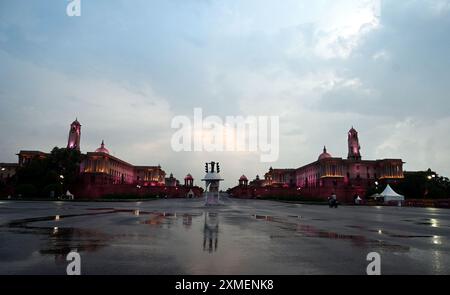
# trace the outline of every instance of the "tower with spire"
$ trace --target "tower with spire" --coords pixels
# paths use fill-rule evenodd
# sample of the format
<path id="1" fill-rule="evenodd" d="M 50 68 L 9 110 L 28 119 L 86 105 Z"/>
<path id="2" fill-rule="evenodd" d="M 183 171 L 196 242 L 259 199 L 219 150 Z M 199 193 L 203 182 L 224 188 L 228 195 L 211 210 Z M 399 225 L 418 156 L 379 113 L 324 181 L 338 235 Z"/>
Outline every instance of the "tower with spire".
<path id="1" fill-rule="evenodd" d="M 359 142 L 358 136 L 358 132 L 352 127 L 348 133 L 348 159 L 351 160 L 361 160 L 361 156 L 360 151 L 361 148 Z"/>
<path id="2" fill-rule="evenodd" d="M 70 149 L 80 150 L 81 127 L 81 125 L 78 121 L 77 118 L 70 126 L 68 141 L 67 148 Z"/>

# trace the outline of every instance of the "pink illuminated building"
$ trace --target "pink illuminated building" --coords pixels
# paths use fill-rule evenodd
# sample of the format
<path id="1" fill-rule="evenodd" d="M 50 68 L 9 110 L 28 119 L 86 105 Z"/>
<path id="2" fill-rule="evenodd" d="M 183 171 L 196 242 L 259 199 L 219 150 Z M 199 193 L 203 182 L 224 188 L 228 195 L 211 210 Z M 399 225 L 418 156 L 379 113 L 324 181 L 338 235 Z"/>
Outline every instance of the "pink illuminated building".
<path id="1" fill-rule="evenodd" d="M 112 194 L 133 195 L 157 195 L 161 197 L 200 197 L 203 191 L 200 187 L 194 186 L 194 180 L 189 173 L 184 186 L 180 185 L 178 180 L 171 173 L 169 178 L 166 178 L 166 174 L 160 165 L 154 166 L 136 166 L 116 157 L 111 155 L 109 150 L 106 146 L 103 140 L 101 144 L 94 152 L 87 152 L 81 165 L 80 172 L 79 183 L 74 189 L 75 194 L 83 197 L 94 198 Z M 68 146 L 73 142 L 78 143 L 72 148 L 78 148 L 80 140 L 80 129 L 81 125 L 76 121 L 71 124 L 71 129 L 69 133 Z M 73 132 L 75 126 L 76 133 Z"/>
<path id="2" fill-rule="evenodd" d="M 103 140 L 100 147 L 93 152 L 88 152 L 81 166 L 81 176 L 85 182 L 92 184 L 135 184 L 143 186 L 160 186 L 164 185 L 165 172 L 161 168 L 160 166 L 135 166 L 111 155 L 105 145 Z"/>
<path id="3" fill-rule="evenodd" d="M 242 193 L 252 192 L 252 197 L 261 197 L 274 193 L 274 188 L 279 195 L 279 188 L 284 188 L 285 192 L 290 191 L 295 195 L 311 198 L 316 198 L 325 199 L 335 192 L 339 199 L 344 202 L 352 202 L 354 197 L 357 195 L 364 198 L 370 188 L 389 183 L 396 183 L 404 178 L 403 171 L 403 161 L 399 159 L 363 160 L 360 152 L 361 148 L 358 136 L 358 132 L 352 127 L 348 133 L 348 152 L 347 159 L 332 156 L 325 147 L 317 160 L 311 163 L 295 169 L 275 169 L 271 167 L 265 175 L 264 180 L 260 181 L 260 186 L 253 185 L 253 190 L 246 189 L 244 190 L 238 188 L 243 186 L 240 180 L 237 187 L 232 189 L 237 196 L 244 197 Z"/>
<path id="4" fill-rule="evenodd" d="M 173 176 L 166 178 L 166 174 L 160 165 L 154 166 L 133 165 L 110 154 L 109 150 L 106 146 L 103 140 L 100 145 L 95 151 L 82 154 L 82 160 L 80 167 L 79 176 L 77 182 L 70 190 L 76 197 L 91 198 L 97 198 L 106 195 L 116 194 L 129 195 L 154 195 L 172 197 L 201 197 L 202 189 L 194 185 L 194 179 L 189 174 L 184 186 L 179 183 Z M 45 159 L 50 154 L 39 151 L 26 151 L 23 150 L 18 153 L 18 164 L 2 164 L 1 168 L 2 172 L 1 177 L 5 175 L 5 179 L 13 176 L 18 168 L 28 165 L 34 159 Z M 67 145 L 67 149 L 72 149 L 80 151 L 81 133 L 81 125 L 76 119 L 70 126 Z M 173 181 L 168 183 L 168 179 Z"/>

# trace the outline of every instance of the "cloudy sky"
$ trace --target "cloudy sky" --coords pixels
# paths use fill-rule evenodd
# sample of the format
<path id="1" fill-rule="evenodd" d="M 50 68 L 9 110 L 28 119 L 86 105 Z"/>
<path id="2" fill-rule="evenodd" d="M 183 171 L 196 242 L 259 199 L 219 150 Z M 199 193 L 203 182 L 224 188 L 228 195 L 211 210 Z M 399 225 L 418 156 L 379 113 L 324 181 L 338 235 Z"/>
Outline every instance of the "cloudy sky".
<path id="1" fill-rule="evenodd" d="M 77 117 L 82 124 L 82 152 L 93 151 L 103 139 L 114 155 L 134 164 L 146 165 L 161 164 L 166 171 L 180 178 L 190 171 L 198 180 L 202 175 L 205 161 L 220 160 L 227 187 L 233 185 L 243 172 L 250 178 L 263 173 L 270 167 L 297 167 L 315 160 L 325 144 L 333 156 L 346 157 L 346 133 L 352 125 L 359 131 L 363 158 L 403 158 L 406 170 L 435 169 L 439 174 L 450 175 L 450 0 L 362 0 L 358 1 L 328 0 L 311 1 L 291 0 L 171 0 L 159 1 L 81 0 L 81 17 L 67 17 L 65 0 L 34 1 L 1 0 L 0 8 L 0 162 L 14 162 L 19 149 L 36 149 L 47 151 L 53 147 L 66 145 L 69 124 Z M 194 107 L 202 107 L 204 115 L 228 116 L 271 115 L 280 116 L 280 157 L 275 163 L 261 163 L 259 153 L 233 152 L 216 153 L 198 152 L 174 152 L 169 144 L 174 131 L 169 125 L 175 115 L 192 116 Z"/>

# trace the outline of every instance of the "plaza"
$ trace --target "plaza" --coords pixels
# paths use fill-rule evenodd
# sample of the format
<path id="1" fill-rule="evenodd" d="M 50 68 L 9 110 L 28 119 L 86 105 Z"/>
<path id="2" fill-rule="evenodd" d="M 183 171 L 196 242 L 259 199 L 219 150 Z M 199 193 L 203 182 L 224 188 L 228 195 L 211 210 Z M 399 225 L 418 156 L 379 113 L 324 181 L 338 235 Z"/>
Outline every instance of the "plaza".
<path id="1" fill-rule="evenodd" d="M 0 201 L 0 274 L 66 274 L 66 254 L 75 249 L 81 256 L 81 274 L 170 274 L 177 275 L 200 274 L 366 274 L 367 254 L 374 251 L 381 255 L 381 274 L 450 274 L 450 217 L 448 209 L 391 207 L 342 206 L 337 209 L 331 209 L 326 206 L 285 203 L 262 200 L 233 199 L 222 195 L 220 206 L 204 206 L 204 199 L 164 199 L 140 202 L 50 202 Z"/>

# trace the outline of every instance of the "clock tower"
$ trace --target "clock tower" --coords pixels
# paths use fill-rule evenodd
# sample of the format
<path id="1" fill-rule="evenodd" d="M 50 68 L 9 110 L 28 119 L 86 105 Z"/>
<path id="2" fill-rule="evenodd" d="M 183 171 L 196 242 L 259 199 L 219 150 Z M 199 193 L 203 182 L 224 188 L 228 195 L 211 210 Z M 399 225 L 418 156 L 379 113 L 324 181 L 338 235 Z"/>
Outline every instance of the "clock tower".
<path id="1" fill-rule="evenodd" d="M 69 133 L 67 149 L 75 149 L 79 151 L 80 149 L 81 128 L 81 124 L 79 123 L 77 119 L 71 124 Z"/>
<path id="2" fill-rule="evenodd" d="M 349 130 L 348 135 L 348 159 L 351 160 L 361 160 L 360 147 L 358 136 L 358 133 L 353 127 Z"/>

